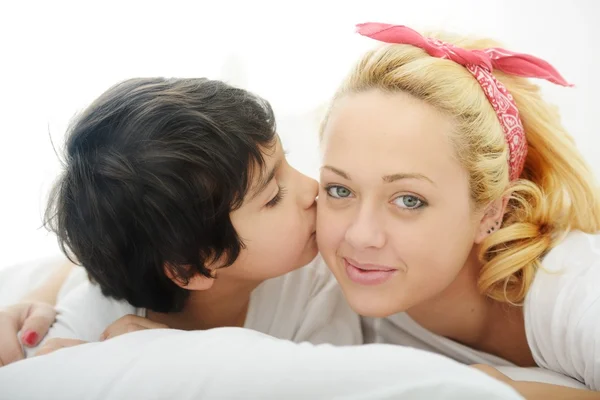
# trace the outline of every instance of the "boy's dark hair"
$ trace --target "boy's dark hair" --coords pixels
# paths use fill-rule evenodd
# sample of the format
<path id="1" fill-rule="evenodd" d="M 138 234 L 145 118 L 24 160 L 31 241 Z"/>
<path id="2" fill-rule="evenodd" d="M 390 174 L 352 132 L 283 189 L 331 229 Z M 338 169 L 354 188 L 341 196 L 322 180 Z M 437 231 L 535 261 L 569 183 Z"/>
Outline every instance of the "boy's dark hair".
<path id="1" fill-rule="evenodd" d="M 62 251 L 85 267 L 91 279 L 99 284 L 104 294 L 117 299 L 124 299 L 134 306 L 162 312 L 180 311 L 189 293 L 171 281 L 164 272 L 165 265 L 185 283 L 195 274 L 211 276 L 207 265 L 223 256 L 226 266 L 233 263 L 244 245 L 233 226 L 228 214 L 240 206 L 251 185 L 254 173 L 263 174 L 264 164 L 261 150 L 272 149 L 276 141 L 274 114 L 268 102 L 248 92 L 215 80 L 146 78 L 127 80 L 111 88 L 86 109 L 71 127 L 66 143 L 65 171 L 52 191 L 44 221 L 57 235 Z"/>

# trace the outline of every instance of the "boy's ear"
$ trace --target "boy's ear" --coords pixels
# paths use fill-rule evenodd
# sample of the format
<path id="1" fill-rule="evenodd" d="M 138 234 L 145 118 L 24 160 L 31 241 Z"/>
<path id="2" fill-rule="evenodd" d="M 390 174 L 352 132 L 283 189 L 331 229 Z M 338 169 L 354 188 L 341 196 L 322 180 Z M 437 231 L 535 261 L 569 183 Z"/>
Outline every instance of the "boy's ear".
<path id="1" fill-rule="evenodd" d="M 207 277 L 199 273 L 194 274 L 188 281 L 187 283 L 184 281 L 173 272 L 173 266 L 165 262 L 164 271 L 167 277 L 172 280 L 175 284 L 184 289 L 189 290 L 206 290 L 212 287 L 216 275 L 214 270 L 211 270 L 212 277 Z M 192 268 L 189 266 L 182 266 L 186 268 Z"/>

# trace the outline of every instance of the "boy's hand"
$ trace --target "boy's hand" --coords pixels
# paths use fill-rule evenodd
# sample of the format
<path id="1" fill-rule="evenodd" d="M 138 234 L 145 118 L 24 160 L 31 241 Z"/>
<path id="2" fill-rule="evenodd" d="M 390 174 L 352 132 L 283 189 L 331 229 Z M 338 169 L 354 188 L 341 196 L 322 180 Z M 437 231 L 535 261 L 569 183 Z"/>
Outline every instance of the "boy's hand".
<path id="1" fill-rule="evenodd" d="M 35 357 L 48 354 L 53 352 L 62 348 L 70 347 L 78 345 L 88 343 L 81 340 L 76 339 L 58 338 L 53 338 L 46 341 L 43 345 L 35 354 Z"/>
<path id="2" fill-rule="evenodd" d="M 108 326 L 99 339 L 101 341 L 109 339 L 124 334 L 136 331 L 148 329 L 164 329 L 169 328 L 167 325 L 151 321 L 149 319 L 130 314 L 120 318 L 109 326 Z"/>
<path id="3" fill-rule="evenodd" d="M 23 302 L 0 309 L 0 367 L 22 359 L 24 358 L 23 350 L 18 338 L 18 332 L 21 331 L 21 341 L 25 346 L 34 347 L 45 337 L 49 329 L 54 322 L 56 317 L 56 312 L 53 306 L 49 304 L 38 302 Z"/>

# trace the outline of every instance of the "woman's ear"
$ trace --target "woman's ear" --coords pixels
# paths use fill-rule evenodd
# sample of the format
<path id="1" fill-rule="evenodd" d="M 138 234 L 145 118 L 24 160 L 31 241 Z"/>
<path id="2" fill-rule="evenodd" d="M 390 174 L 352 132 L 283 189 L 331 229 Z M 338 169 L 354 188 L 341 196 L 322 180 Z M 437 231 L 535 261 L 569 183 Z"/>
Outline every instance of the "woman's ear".
<path id="1" fill-rule="evenodd" d="M 199 273 L 194 274 L 190 279 L 186 282 L 179 277 L 173 270 L 173 266 L 168 263 L 165 263 L 164 268 L 164 272 L 167 277 L 172 280 L 175 284 L 184 289 L 189 290 L 206 290 L 211 288 L 214 282 L 216 275 L 215 271 L 211 270 L 212 277 L 207 277 Z M 187 268 L 191 268 L 191 266 L 181 266 Z"/>
<path id="2" fill-rule="evenodd" d="M 482 243 L 485 238 L 492 234 L 500 228 L 502 223 L 503 217 L 505 213 L 509 198 L 507 195 L 490 203 L 486 209 L 480 222 L 475 240 L 476 245 Z"/>

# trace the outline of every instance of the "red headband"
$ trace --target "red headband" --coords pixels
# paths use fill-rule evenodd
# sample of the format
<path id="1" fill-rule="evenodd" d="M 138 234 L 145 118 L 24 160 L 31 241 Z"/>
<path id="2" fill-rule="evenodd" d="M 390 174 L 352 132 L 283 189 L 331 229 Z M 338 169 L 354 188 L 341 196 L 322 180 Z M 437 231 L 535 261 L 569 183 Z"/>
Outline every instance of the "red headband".
<path id="1" fill-rule="evenodd" d="M 509 147 L 509 175 L 511 180 L 517 180 L 523 169 L 527 152 L 527 144 L 523 127 L 516 104 L 505 86 L 492 75 L 492 70 L 497 69 L 508 74 L 524 77 L 539 78 L 564 86 L 572 86 L 547 62 L 531 55 L 516 53 L 500 48 L 491 48 L 479 50 L 472 50 L 464 49 L 436 39 L 424 37 L 416 31 L 404 26 L 379 23 L 365 23 L 357 25 L 357 33 L 384 42 L 398 44 L 406 44 L 421 48 L 434 57 L 448 59 L 464 66 L 471 72 L 480 84 L 497 115 L 505 135 L 506 140 Z"/>

